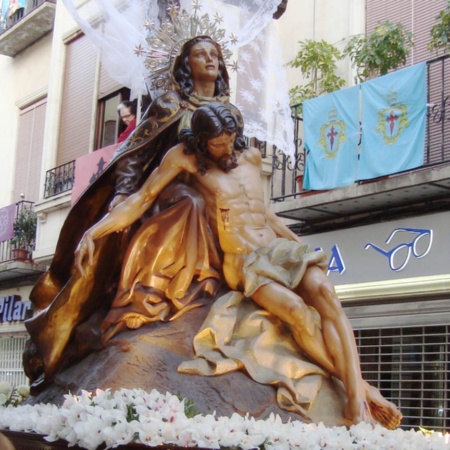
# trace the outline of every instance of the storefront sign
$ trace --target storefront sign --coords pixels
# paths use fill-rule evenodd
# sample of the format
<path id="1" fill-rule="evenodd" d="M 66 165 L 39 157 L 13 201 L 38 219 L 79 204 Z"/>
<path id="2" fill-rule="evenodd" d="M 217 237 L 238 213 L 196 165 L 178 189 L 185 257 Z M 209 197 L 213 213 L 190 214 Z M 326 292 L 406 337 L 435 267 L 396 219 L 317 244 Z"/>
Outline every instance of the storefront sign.
<path id="1" fill-rule="evenodd" d="M 21 301 L 21 296 L 17 295 L 12 295 L 5 297 L 0 297 L 0 322 L 25 321 L 26 312 L 31 309 L 31 303 L 29 300 L 25 301 Z"/>
<path id="2" fill-rule="evenodd" d="M 450 234 L 448 225 L 450 221 L 450 213 L 441 213 L 424 216 L 420 216 L 337 231 L 302 237 L 304 241 L 314 247 L 324 250 L 328 257 L 328 274 L 333 281 L 338 284 L 356 283 L 405 278 L 437 275 L 447 273 L 450 266 Z"/>

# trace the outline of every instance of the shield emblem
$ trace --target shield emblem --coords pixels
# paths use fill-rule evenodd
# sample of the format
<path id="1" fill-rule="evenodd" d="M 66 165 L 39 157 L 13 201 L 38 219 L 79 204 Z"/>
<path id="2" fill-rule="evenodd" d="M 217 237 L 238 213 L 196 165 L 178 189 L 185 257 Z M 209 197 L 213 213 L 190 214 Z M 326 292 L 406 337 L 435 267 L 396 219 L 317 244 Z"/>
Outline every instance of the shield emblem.
<path id="1" fill-rule="evenodd" d="M 325 155 L 329 160 L 335 158 L 343 142 L 347 141 L 346 140 L 345 130 L 346 126 L 344 121 L 335 119 L 332 119 L 323 125 L 320 129 L 320 138 L 318 146 L 324 151 Z"/>
<path id="2" fill-rule="evenodd" d="M 408 110 L 407 106 L 404 104 L 396 104 L 379 110 L 378 115 L 378 122 L 376 130 L 382 137 L 384 141 L 387 145 L 392 145 L 397 142 L 403 131 L 405 129 L 409 126 L 409 121 L 407 116 Z"/>

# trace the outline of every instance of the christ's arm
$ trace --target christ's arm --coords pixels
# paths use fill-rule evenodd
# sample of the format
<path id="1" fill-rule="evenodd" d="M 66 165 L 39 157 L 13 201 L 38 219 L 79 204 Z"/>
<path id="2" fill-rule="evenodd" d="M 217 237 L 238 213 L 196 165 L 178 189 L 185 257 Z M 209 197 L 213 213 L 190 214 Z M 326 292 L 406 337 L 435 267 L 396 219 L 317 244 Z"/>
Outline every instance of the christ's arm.
<path id="1" fill-rule="evenodd" d="M 284 222 L 274 213 L 267 208 L 266 213 L 267 223 L 274 232 L 279 237 L 285 238 L 289 240 L 296 241 L 302 243 L 302 241 L 299 236 L 298 236 L 284 224 Z"/>
<path id="2" fill-rule="evenodd" d="M 165 187 L 183 171 L 194 172 L 192 156 L 184 154 L 181 143 L 167 152 L 159 167 L 154 170 L 139 191 L 129 197 L 105 216 L 93 226 L 86 231 L 75 252 L 75 265 L 82 275 L 86 275 L 83 265 L 83 260 L 88 256 L 88 263 L 92 265 L 95 246 L 94 240 L 123 229 L 130 225 L 140 218 L 144 213 L 152 204 Z"/>

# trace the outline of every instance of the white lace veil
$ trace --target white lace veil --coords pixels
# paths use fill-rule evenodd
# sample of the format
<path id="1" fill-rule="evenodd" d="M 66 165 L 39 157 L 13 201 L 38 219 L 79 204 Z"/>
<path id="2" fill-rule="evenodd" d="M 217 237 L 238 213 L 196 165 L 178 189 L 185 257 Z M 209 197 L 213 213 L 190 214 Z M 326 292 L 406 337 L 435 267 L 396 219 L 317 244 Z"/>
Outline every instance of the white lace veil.
<path id="1" fill-rule="evenodd" d="M 187 0 L 179 0 L 180 7 L 192 15 L 197 8 L 200 15 L 208 14 L 210 18 L 220 18 L 220 27 L 225 30 L 228 49 L 234 52 L 231 61 L 238 63 L 233 71 L 228 66 L 233 101 L 243 114 L 245 125 L 245 134 L 276 146 L 293 158 L 294 150 L 293 126 L 289 104 L 288 91 L 278 35 L 272 18 L 281 0 Z M 145 58 L 134 53 L 136 46 L 140 45 L 145 48 L 147 30 L 144 25 L 147 20 L 159 25 L 161 19 L 157 0 L 130 0 L 119 2 L 112 0 L 92 0 L 88 2 L 80 2 L 76 0 L 62 0 L 69 12 L 86 35 L 99 50 L 103 67 L 114 80 L 130 89 L 132 98 L 148 93 L 145 81 L 149 71 L 145 66 Z"/>

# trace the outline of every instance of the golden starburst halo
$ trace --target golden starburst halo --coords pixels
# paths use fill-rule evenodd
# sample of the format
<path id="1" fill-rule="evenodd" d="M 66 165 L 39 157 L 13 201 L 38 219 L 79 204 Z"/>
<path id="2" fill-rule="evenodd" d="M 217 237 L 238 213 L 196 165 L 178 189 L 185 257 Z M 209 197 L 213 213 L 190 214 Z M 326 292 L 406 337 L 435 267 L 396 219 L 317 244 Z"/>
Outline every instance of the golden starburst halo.
<path id="1" fill-rule="evenodd" d="M 171 68 L 174 60 L 179 53 L 184 43 L 196 36 L 208 36 L 221 46 L 224 61 L 228 66 L 232 53 L 228 45 L 236 45 L 237 37 L 232 33 L 227 41 L 225 29 L 219 28 L 224 18 L 216 12 L 211 20 L 208 14 L 199 14 L 202 6 L 201 0 L 193 0 L 192 4 L 193 14 L 189 15 L 184 9 L 180 10 L 179 6 L 170 1 L 167 10 L 168 18 L 158 28 L 154 20 L 146 20 L 144 26 L 148 32 L 146 39 L 147 46 L 137 45 L 135 49 L 135 54 L 145 57 L 145 67 L 150 71 L 147 79 L 150 90 L 160 90 L 168 86 Z M 237 63 L 232 63 L 234 69 Z"/>

